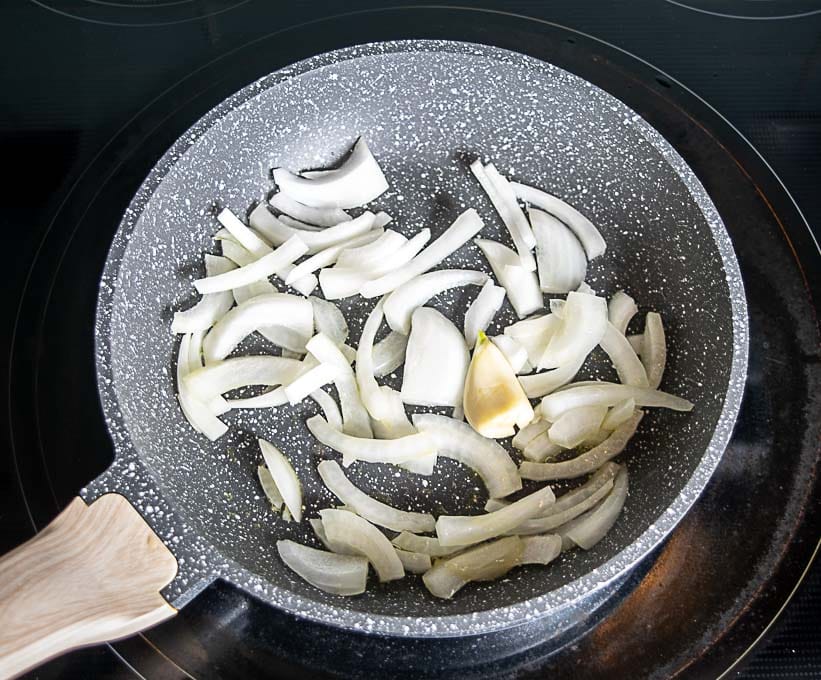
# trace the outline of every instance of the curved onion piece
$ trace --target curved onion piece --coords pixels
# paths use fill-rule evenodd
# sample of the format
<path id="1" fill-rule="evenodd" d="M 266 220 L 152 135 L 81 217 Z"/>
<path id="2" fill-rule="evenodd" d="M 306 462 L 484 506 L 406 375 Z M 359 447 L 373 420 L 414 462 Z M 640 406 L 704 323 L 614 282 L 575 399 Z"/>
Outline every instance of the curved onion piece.
<path id="1" fill-rule="evenodd" d="M 206 362 L 214 361 L 225 357 L 249 334 L 274 323 L 295 333 L 307 340 L 313 332 L 313 312 L 311 304 L 308 300 L 294 295 L 277 293 L 255 297 L 230 310 L 214 326 L 205 338 L 203 345 Z"/>
<path id="2" fill-rule="evenodd" d="M 586 357 L 602 339 L 607 329 L 608 322 L 606 301 L 602 298 L 578 292 L 569 292 L 563 311 L 563 315 L 559 326 L 552 336 L 539 362 L 539 368 L 557 368 L 578 360 L 579 356 Z"/>
<path id="3" fill-rule="evenodd" d="M 172 333 L 191 333 L 208 329 L 233 306 L 233 296 L 229 290 L 203 296 L 193 307 L 183 311 L 175 313 L 171 326 Z M 229 258 L 205 254 L 205 261 L 206 276 L 213 277 L 225 273 L 235 268 L 234 264 Z"/>
<path id="4" fill-rule="evenodd" d="M 456 219 L 440 236 L 405 265 L 365 284 L 359 293 L 367 298 L 376 297 L 392 291 L 413 278 L 427 271 L 438 264 L 448 256 L 457 250 L 480 231 L 484 225 L 478 214 L 474 209 L 470 208 L 459 215 Z"/>
<path id="5" fill-rule="evenodd" d="M 576 447 L 589 436 L 598 431 L 608 410 L 606 406 L 593 405 L 581 407 L 564 412 L 549 428 L 548 433 L 551 442 L 567 449 Z"/>
<path id="6" fill-rule="evenodd" d="M 223 254 L 241 267 L 249 265 L 259 259 L 231 238 L 222 240 L 222 246 Z M 291 282 L 290 286 L 307 297 L 318 285 L 318 278 L 310 274 Z M 275 292 L 273 286 L 267 281 L 257 281 L 251 284 L 234 289 L 234 296 L 238 303 L 255 295 L 243 293 L 245 289 L 256 289 L 263 284 L 269 289 L 264 292 Z M 273 274 L 285 280 L 294 268 L 294 264 L 286 264 Z M 242 300 L 237 296 L 242 291 Z M 272 252 L 269 247 L 268 252 Z"/>
<path id="7" fill-rule="evenodd" d="M 312 393 L 333 380 L 336 374 L 336 368 L 327 364 L 319 364 L 306 371 L 283 388 L 286 396 L 291 405 L 297 404 Z"/>
<path id="8" fill-rule="evenodd" d="M 519 258 L 513 250 L 502 244 L 488 239 L 476 239 L 475 243 L 479 246 L 489 263 L 497 280 L 505 288 L 509 300 L 519 318 L 523 318 L 543 307 L 543 299 L 535 272 L 526 269 L 519 264 Z"/>
<path id="9" fill-rule="evenodd" d="M 284 214 L 277 215 L 277 217 L 282 223 L 290 227 L 297 229 L 309 231 L 319 231 L 323 228 L 306 223 Z"/>
<path id="10" fill-rule="evenodd" d="M 321 389 L 317 389 L 310 394 L 310 397 L 319 405 L 323 412 L 325 418 L 329 425 L 334 428 L 341 431 L 343 426 L 342 419 L 339 409 L 334 400 L 328 393 Z"/>
<path id="11" fill-rule="evenodd" d="M 391 542 L 398 548 L 410 552 L 425 554 L 434 557 L 440 557 L 450 555 L 461 550 L 461 547 L 446 546 L 442 546 L 436 537 L 419 536 L 408 532 L 402 532 Z"/>
<path id="12" fill-rule="evenodd" d="M 432 568 L 432 563 L 429 555 L 422 553 L 409 552 L 398 548 L 394 548 L 406 572 L 416 574 L 423 574 Z"/>
<path id="13" fill-rule="evenodd" d="M 615 479 L 612 490 L 605 500 L 596 508 L 587 514 L 572 521 L 560 529 L 560 533 L 574 543 L 585 550 L 589 550 L 607 534 L 614 524 L 622 510 L 628 493 L 628 475 L 626 466 L 622 466 Z"/>
<path id="14" fill-rule="evenodd" d="M 251 225 L 273 244 L 277 245 L 285 242 L 294 236 L 299 236 L 307 246 L 309 254 L 313 254 L 330 247 L 348 241 L 369 231 L 373 228 L 375 221 L 375 216 L 371 211 L 366 211 L 356 218 L 316 232 L 311 232 L 293 228 L 283 223 L 272 214 L 265 205 L 261 204 L 250 213 L 249 218 Z"/>
<path id="15" fill-rule="evenodd" d="M 525 459 L 535 462 L 543 462 L 557 457 L 563 450 L 559 445 L 551 441 L 548 433 L 544 432 L 533 439 L 526 445 L 522 452 Z"/>
<path id="16" fill-rule="evenodd" d="M 623 291 L 619 289 L 611 298 L 608 304 L 608 317 L 610 322 L 620 333 L 624 335 L 631 319 L 639 312 L 634 299 Z"/>
<path id="17" fill-rule="evenodd" d="M 436 533 L 441 545 L 470 545 L 494 538 L 512 529 L 526 520 L 544 513 L 545 509 L 554 503 L 555 497 L 550 487 L 544 487 L 507 506 L 483 515 L 467 516 L 456 516 L 440 515 L 436 522 Z"/>
<path id="18" fill-rule="evenodd" d="M 374 345 L 372 354 L 373 360 L 374 377 L 381 377 L 389 374 L 404 363 L 408 337 L 395 331 L 391 331 L 384 339 Z"/>
<path id="19" fill-rule="evenodd" d="M 471 581 L 483 581 L 492 580 L 500 577 L 519 564 L 524 550 L 524 542 L 517 537 L 511 536 L 468 550 L 458 555 L 438 561 L 434 567 L 423 575 L 423 583 L 434 596 L 446 599 L 451 598 L 458 590 Z"/>
<path id="20" fill-rule="evenodd" d="M 640 358 L 642 354 L 644 336 L 643 334 L 633 334 L 627 336 L 628 341 L 635 352 Z"/>
<path id="21" fill-rule="evenodd" d="M 529 209 L 528 213 L 536 240 L 536 252 L 540 289 L 547 293 L 566 293 L 577 290 L 584 281 L 587 269 L 587 258 L 581 245 L 571 230 L 562 222 L 549 214 L 537 209 Z"/>
<path id="22" fill-rule="evenodd" d="M 427 406 L 447 406 L 454 407 L 462 403 L 470 356 L 463 336 L 453 323 L 436 310 L 428 307 L 419 307 L 413 314 L 412 327 L 407 346 L 401 396 L 404 403 Z"/>
<path id="23" fill-rule="evenodd" d="M 491 163 L 484 167 L 479 159 L 470 164 L 470 169 L 484 190 L 511 236 L 516 249 L 520 265 L 527 271 L 535 271 L 536 263 L 531 252 L 536 243 L 535 237 L 527 220 L 519 206 L 514 192 L 506 178 L 502 177 Z"/>
<path id="24" fill-rule="evenodd" d="M 523 462 L 519 468 L 519 472 L 522 478 L 544 481 L 550 480 L 575 478 L 592 472 L 622 452 L 627 444 L 634 434 L 644 414 L 640 411 L 636 411 L 632 417 L 613 431 L 605 441 L 586 452 L 570 460 L 554 463 L 541 463 Z"/>
<path id="25" fill-rule="evenodd" d="M 658 313 L 650 312 L 646 315 L 645 328 L 642 345 L 642 361 L 646 370 L 649 387 L 655 389 L 660 385 L 666 365 L 666 343 L 664 330 L 661 317 Z"/>
<path id="26" fill-rule="evenodd" d="M 538 420 L 532 422 L 523 428 L 521 428 L 513 438 L 512 442 L 512 446 L 519 450 L 524 450 L 527 445 L 537 437 L 546 431 L 550 426 L 550 422 L 543 420 Z"/>
<path id="27" fill-rule="evenodd" d="M 236 288 L 231 291 L 233 298 L 238 306 L 239 305 L 255 296 L 273 294 L 278 292 L 275 286 L 267 280 L 261 280 Z"/>
<path id="28" fill-rule="evenodd" d="M 393 439 L 415 433 L 415 429 L 408 419 L 400 393 L 387 386 L 380 386 L 379 391 L 379 397 L 383 405 L 384 417 L 379 420 L 372 419 L 372 424 L 375 436 L 379 439 Z M 435 454 L 432 460 L 435 464 Z M 426 473 L 431 474 L 432 470 Z"/>
<path id="29" fill-rule="evenodd" d="M 293 285 L 301 278 L 310 275 L 314 272 L 331 265 L 338 261 L 339 256 L 348 248 L 358 245 L 366 244 L 377 240 L 384 231 L 380 228 L 375 228 L 347 241 L 330 246 L 321 250 L 297 265 L 285 277 L 286 284 Z"/>
<path id="30" fill-rule="evenodd" d="M 679 411 L 688 412 L 692 410 L 693 404 L 687 400 L 661 391 L 605 382 L 597 382 L 587 385 L 578 386 L 571 385 L 560 391 L 543 398 L 540 407 L 543 417 L 553 422 L 565 411 L 582 406 L 591 405 L 601 405 L 612 406 L 625 399 L 633 398 L 638 407 L 659 407 Z"/>
<path id="31" fill-rule="evenodd" d="M 276 549 L 284 563 L 307 582 L 323 591 L 336 595 L 351 596 L 365 592 L 368 570 L 368 560 L 360 556 L 343 555 L 316 549 L 301 545 L 290 540 L 278 540 Z"/>
<path id="32" fill-rule="evenodd" d="M 241 245 L 229 234 L 227 237 L 220 240 L 221 247 L 223 256 L 228 258 L 238 266 L 245 266 L 253 262 L 258 259 Z M 272 252 L 270 248 L 268 252 Z"/>
<path id="33" fill-rule="evenodd" d="M 519 559 L 519 565 L 533 564 L 546 565 L 553 561 L 562 552 L 562 537 L 558 535 L 552 534 L 550 535 L 521 537 L 523 549 Z"/>
<path id="34" fill-rule="evenodd" d="M 519 376 L 519 381 L 528 398 L 532 399 L 544 396 L 569 383 L 573 380 L 587 357 L 583 356 L 558 368 L 530 375 Z"/>
<path id="35" fill-rule="evenodd" d="M 230 210 L 225 208 L 218 214 L 217 219 L 236 241 L 240 245 L 252 255 L 255 259 L 260 258 L 271 253 L 272 249 L 255 231 L 249 228 Z"/>
<path id="36" fill-rule="evenodd" d="M 356 514 L 345 510 L 327 509 L 319 511 L 325 533 L 329 542 L 333 545 L 339 544 L 366 557 L 376 571 L 380 581 L 384 582 L 404 577 L 404 569 L 394 547 L 381 531 L 372 524 Z"/>
<path id="37" fill-rule="evenodd" d="M 491 498 L 501 498 L 521 489 L 521 482 L 514 463 L 504 448 L 495 441 L 481 436 L 467 423 L 440 415 L 419 413 L 412 416 L 412 422 L 417 429 L 431 438 L 439 455 L 451 458 L 473 469 L 482 478 Z"/>
<path id="38" fill-rule="evenodd" d="M 608 322 L 606 331 L 599 344 L 610 359 L 618 375 L 620 381 L 624 384 L 639 387 L 649 387 L 648 377 L 644 366 L 635 353 L 627 339 L 612 323 Z"/>
<path id="39" fill-rule="evenodd" d="M 629 398 L 615 404 L 608 412 L 601 425 L 601 429 L 607 431 L 612 431 L 625 422 L 632 416 L 635 410 L 636 404 L 634 398 Z"/>
<path id="40" fill-rule="evenodd" d="M 517 182 L 512 182 L 511 186 L 519 199 L 536 207 L 556 217 L 569 226 L 583 246 L 589 260 L 591 260 L 603 254 L 606 249 L 606 244 L 601 234 L 591 221 L 574 208 L 562 200 L 543 191 Z"/>
<path id="41" fill-rule="evenodd" d="M 302 369 L 302 363 L 297 360 L 274 356 L 240 356 L 210 363 L 185 377 L 185 385 L 201 399 L 207 399 L 243 387 L 253 385 L 266 385 L 270 386 L 287 385 L 299 375 Z"/>
<path id="42" fill-rule="evenodd" d="M 278 211 L 303 222 L 321 227 L 331 227 L 345 221 L 349 221 L 353 218 L 340 208 L 318 208 L 308 206 L 293 199 L 286 194 L 278 192 L 269 199 L 269 204 Z"/>
<path id="43" fill-rule="evenodd" d="M 464 332 L 468 347 L 471 348 L 475 345 L 478 332 L 486 330 L 504 302 L 505 292 L 504 288 L 495 285 L 492 281 L 487 280 L 476 298 L 465 313 L 464 326 Z"/>
<path id="44" fill-rule="evenodd" d="M 561 324 L 560 318 L 554 314 L 536 316 L 520 321 L 509 326 L 504 329 L 504 335 L 513 339 L 525 348 L 529 364 L 534 366 L 538 364 L 553 334 Z"/>
<path id="45" fill-rule="evenodd" d="M 489 337 L 492 343 L 500 350 L 510 365 L 513 371 L 518 374 L 525 371 L 526 368 L 531 368 L 528 359 L 527 349 L 515 339 L 509 336 L 503 335 Z"/>
<path id="46" fill-rule="evenodd" d="M 228 429 L 227 425 L 220 421 L 209 407 L 199 399 L 194 396 L 186 383 L 186 379 L 190 366 L 190 353 L 191 335 L 182 335 L 179 348 L 176 377 L 177 383 L 178 400 L 182 411 L 187 420 L 196 431 L 205 435 L 209 440 L 214 441 L 223 435 Z"/>
<path id="47" fill-rule="evenodd" d="M 313 312 L 315 328 L 318 333 L 323 333 L 336 343 L 340 345 L 346 342 L 349 332 L 348 325 L 343 314 L 335 304 L 317 297 L 312 296 L 307 299 L 311 302 Z"/>
<path id="48" fill-rule="evenodd" d="M 268 468 L 263 465 L 259 465 L 257 469 L 258 478 L 264 493 L 271 506 L 272 510 L 279 511 L 282 507 L 284 501 Z"/>
<path id="49" fill-rule="evenodd" d="M 262 439 L 258 439 L 258 443 L 267 467 L 290 513 L 297 522 L 301 521 L 302 513 L 302 496 L 301 485 L 294 469 L 286 457 L 273 445 Z"/>
<path id="50" fill-rule="evenodd" d="M 265 392 L 254 397 L 226 400 L 231 409 L 243 409 L 272 408 L 288 404 L 288 399 L 285 394 L 284 387 L 276 387 L 276 388 Z"/>
<path id="51" fill-rule="evenodd" d="M 392 463 L 397 464 L 420 458 L 436 452 L 436 445 L 432 438 L 422 432 L 390 440 L 382 440 L 353 437 L 333 429 L 321 416 L 316 415 L 306 420 L 306 425 L 316 439 L 325 445 L 343 454 L 343 463 L 346 467 L 355 461 Z"/>
<path id="52" fill-rule="evenodd" d="M 385 299 L 384 306 L 385 317 L 389 326 L 396 332 L 406 335 L 410 332 L 411 324 L 411 317 L 416 308 L 423 306 L 428 300 L 436 295 L 452 288 L 470 285 L 483 285 L 488 279 L 486 274 L 474 270 L 444 269 L 417 276 L 398 287 Z"/>
<path id="53" fill-rule="evenodd" d="M 282 193 L 310 207 L 319 208 L 352 208 L 366 204 L 374 200 L 388 189 L 388 183 L 378 163 L 370 151 L 364 139 L 360 137 L 355 144 L 350 154 L 338 168 L 315 174 L 311 178 L 301 177 L 283 168 L 273 169 L 273 178 Z"/>
<path id="54" fill-rule="evenodd" d="M 356 378 L 360 396 L 371 417 L 378 421 L 388 418 L 388 412 L 383 400 L 380 388 L 374 377 L 373 362 L 373 346 L 375 337 L 383 318 L 382 303 L 381 299 L 367 317 L 361 334 L 356 357 Z"/>
<path id="55" fill-rule="evenodd" d="M 408 239 L 398 232 L 391 230 L 386 230 L 377 238 L 368 244 L 348 244 L 337 259 L 337 267 L 368 271 L 379 267 L 385 258 L 407 243 Z"/>
<path id="56" fill-rule="evenodd" d="M 394 531 L 407 531 L 413 533 L 434 531 L 435 520 L 432 515 L 425 513 L 403 511 L 390 506 L 371 497 L 359 489 L 348 480 L 340 466 L 334 460 L 324 460 L 318 464 L 318 472 L 327 488 L 355 513 L 372 523 Z"/>
<path id="57" fill-rule="evenodd" d="M 194 281 L 195 288 L 202 294 L 219 292 L 245 286 L 256 281 L 266 280 L 268 276 L 275 274 L 285 266 L 291 264 L 307 251 L 307 246 L 299 236 L 294 236 L 275 250 L 249 264 L 215 276 L 211 276 Z"/>

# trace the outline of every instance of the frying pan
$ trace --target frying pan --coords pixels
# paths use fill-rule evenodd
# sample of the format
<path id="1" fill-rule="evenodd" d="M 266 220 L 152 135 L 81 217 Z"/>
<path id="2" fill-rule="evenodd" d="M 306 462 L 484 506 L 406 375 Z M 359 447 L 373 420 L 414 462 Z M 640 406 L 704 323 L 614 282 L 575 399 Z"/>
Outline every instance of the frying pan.
<path id="1" fill-rule="evenodd" d="M 552 65 L 515 53 L 483 45 L 437 41 L 404 41 L 357 46 L 314 57 L 266 76 L 221 103 L 178 140 L 153 169 L 126 211 L 112 245 L 100 285 L 95 347 L 100 397 L 117 455 L 109 469 L 90 484 L 44 532 L 0 560 L 0 677 L 15 674 L 67 649 L 128 635 L 166 619 L 219 577 L 279 608 L 318 622 L 374 634 L 426 637 L 478 635 L 553 615 L 597 593 L 627 572 L 670 532 L 701 492 L 724 451 L 740 404 L 747 362 L 746 305 L 738 266 L 725 227 L 701 184 L 671 146 L 632 110 L 597 87 Z M 315 545 L 308 523 L 286 523 L 269 510 L 256 481 L 257 436 L 276 442 L 292 461 L 302 481 L 308 518 L 335 501 L 316 475 L 316 462 L 333 454 L 316 443 L 303 425 L 316 406 L 306 402 L 291 409 L 228 413 L 229 433 L 213 444 L 194 433 L 177 408 L 173 378 L 177 345 L 168 328 L 172 312 L 195 302 L 191 281 L 201 275 L 201 253 L 214 250 L 214 208 L 226 205 L 240 214 L 271 191 L 270 167 L 312 168 L 334 163 L 364 133 L 392 186 L 377 202 L 407 234 L 429 225 L 436 237 L 465 207 L 476 206 L 487 223 L 482 236 L 506 241 L 506 233 L 468 171 L 466 160 L 479 156 L 493 160 L 504 174 L 551 190 L 582 209 L 603 230 L 608 252 L 590 264 L 587 281 L 602 294 L 625 288 L 645 310 L 658 310 L 665 320 L 670 358 L 662 388 L 695 402 L 693 413 L 651 412 L 623 457 L 631 472 L 631 491 L 621 519 L 607 537 L 590 551 L 565 554 L 548 568 L 523 568 L 500 582 L 471 585 L 447 603 L 429 596 L 417 578 L 370 586 L 362 597 L 343 599 L 315 590 L 286 568 L 276 555 L 275 541 L 284 537 Z M 383 466 L 358 464 L 349 469 L 353 481 L 366 491 L 403 507 L 440 513 L 479 512 L 485 499 L 477 476 L 446 459 L 428 479 Z M 473 292 L 460 290 L 431 302 L 459 325 Z M 357 299 L 342 303 L 355 342 L 372 301 Z M 441 265 L 489 270 L 476 247 L 469 245 Z M 608 363 L 596 356 L 584 377 L 614 378 Z M 271 352 L 261 340 L 250 338 L 241 352 Z M 490 330 L 496 332 L 515 317 L 504 307 Z M 398 387 L 401 371 L 386 382 Z"/>

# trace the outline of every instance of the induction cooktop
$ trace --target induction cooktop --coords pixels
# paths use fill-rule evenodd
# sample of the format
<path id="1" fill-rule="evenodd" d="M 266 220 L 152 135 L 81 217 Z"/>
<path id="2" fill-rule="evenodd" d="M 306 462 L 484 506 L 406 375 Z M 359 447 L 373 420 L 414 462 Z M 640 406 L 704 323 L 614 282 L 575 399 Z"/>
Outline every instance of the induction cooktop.
<path id="1" fill-rule="evenodd" d="M 5 241 L 2 342 L 8 442 L 0 454 L 0 550 L 6 551 L 46 524 L 86 482 L 104 470 L 114 455 L 95 392 L 92 331 L 98 279 L 114 231 L 129 200 L 156 160 L 198 118 L 229 94 L 270 71 L 320 52 L 363 42 L 407 38 L 443 38 L 492 44 L 543 59 L 588 79 L 628 103 L 662 133 L 693 168 L 719 210 L 737 249 L 750 307 L 751 353 L 747 391 L 735 435 L 709 488 L 675 532 L 583 623 L 548 644 L 537 636 L 489 636 L 460 644 L 368 638 L 298 621 L 220 582 L 207 590 L 174 619 L 138 637 L 66 655 L 29 674 L 33 677 L 173 678 L 328 677 L 591 677 L 821 677 L 819 568 L 811 566 L 819 538 L 818 444 L 821 413 L 818 329 L 816 315 L 821 266 L 816 236 L 821 222 L 821 2 L 817 0 L 638 0 L 626 4 L 582 0 L 475 2 L 444 6 L 350 2 L 273 3 L 260 0 L 11 0 L 0 5 L 0 33 L 5 54 L 0 67 Z"/>

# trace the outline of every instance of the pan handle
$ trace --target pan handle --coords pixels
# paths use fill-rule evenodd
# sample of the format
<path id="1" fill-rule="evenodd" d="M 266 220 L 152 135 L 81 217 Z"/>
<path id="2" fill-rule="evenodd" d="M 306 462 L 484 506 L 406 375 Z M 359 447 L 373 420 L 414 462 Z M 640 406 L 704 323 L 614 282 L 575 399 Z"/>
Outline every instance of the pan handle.
<path id="1" fill-rule="evenodd" d="M 126 637 L 170 618 L 178 611 L 166 602 L 159 591 L 176 575 L 178 561 L 124 496 L 110 493 L 88 505 L 78 496 L 39 534 L 0 559 L 0 679 L 11 678 L 63 652 L 83 646 Z"/>

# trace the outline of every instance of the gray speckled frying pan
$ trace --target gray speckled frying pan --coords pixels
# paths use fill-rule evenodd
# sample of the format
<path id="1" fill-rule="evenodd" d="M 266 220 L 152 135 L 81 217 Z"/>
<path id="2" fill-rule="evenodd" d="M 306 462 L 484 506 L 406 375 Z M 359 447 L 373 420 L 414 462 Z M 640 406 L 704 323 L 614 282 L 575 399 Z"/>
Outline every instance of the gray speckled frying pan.
<path id="1" fill-rule="evenodd" d="M 209 113 L 171 148 L 152 171 L 127 210 L 114 241 L 100 288 L 96 344 L 100 394 L 118 455 L 110 469 L 80 493 L 86 503 L 111 492 L 124 495 L 177 560 L 176 575 L 152 586 L 171 606 L 181 607 L 216 578 L 224 579 L 279 608 L 320 622 L 375 633 L 412 636 L 457 636 L 495 631 L 539 616 L 558 616 L 625 573 L 663 539 L 697 498 L 720 459 L 739 408 L 747 360 L 747 317 L 739 270 L 728 235 L 704 188 L 670 145 L 638 115 L 594 85 L 553 66 L 506 50 L 463 43 L 412 41 L 357 46 L 309 59 L 252 83 Z M 194 433 L 177 408 L 173 380 L 177 342 L 169 330 L 171 313 L 195 302 L 192 280 L 200 275 L 203 251 L 215 252 L 213 206 L 218 203 L 241 214 L 272 191 L 269 168 L 279 165 L 300 169 L 335 163 L 359 135 L 365 135 L 392 186 L 375 204 L 395 216 L 395 227 L 409 234 L 429 225 L 436 237 L 465 207 L 476 206 L 486 223 L 485 236 L 505 241 L 509 238 L 467 168 L 466 157 L 485 156 L 508 176 L 549 189 L 583 210 L 602 229 L 608 253 L 592 262 L 587 281 L 602 295 L 624 288 L 638 300 L 641 311 L 661 311 L 667 330 L 670 360 L 662 387 L 697 404 L 692 414 L 651 411 L 623 457 L 631 472 L 631 491 L 622 517 L 608 537 L 589 552 L 568 553 L 547 568 L 522 568 L 500 582 L 470 585 L 449 602 L 433 599 L 416 576 L 381 586 L 373 578 L 365 595 L 347 599 L 326 595 L 303 582 L 277 559 L 275 540 L 286 537 L 316 545 L 308 524 L 286 523 L 268 509 L 255 477 L 258 435 L 277 443 L 293 462 L 303 482 L 307 517 L 336 502 L 315 474 L 318 460 L 334 455 L 309 437 L 303 421 L 317 409 L 310 399 L 293 409 L 228 414 L 229 434 L 213 444 Z M 479 480 L 466 469 L 444 459 L 430 479 L 375 465 L 358 464 L 349 470 L 355 483 L 398 506 L 442 513 L 477 511 L 486 500 Z M 460 325 L 465 307 L 476 291 L 463 289 L 432 302 Z M 342 304 L 355 343 L 365 314 L 374 302 L 359 300 Z M 470 244 L 441 265 L 488 269 L 477 248 Z M 610 378 L 612 370 L 599 356 L 589 375 Z M 495 321 L 496 331 L 514 318 L 507 306 Z M 136 630 L 133 625 L 106 631 L 109 638 Z M 272 351 L 261 343 L 243 346 L 248 351 Z M 141 543 L 134 541 L 132 558 L 137 561 Z"/>

